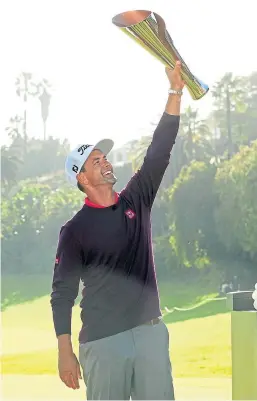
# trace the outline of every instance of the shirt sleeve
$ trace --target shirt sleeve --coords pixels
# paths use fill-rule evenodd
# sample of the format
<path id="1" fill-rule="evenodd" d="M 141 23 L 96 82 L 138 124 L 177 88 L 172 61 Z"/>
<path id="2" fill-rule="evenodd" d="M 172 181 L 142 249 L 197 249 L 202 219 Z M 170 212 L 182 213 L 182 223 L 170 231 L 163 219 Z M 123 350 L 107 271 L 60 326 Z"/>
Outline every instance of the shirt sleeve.
<path id="1" fill-rule="evenodd" d="M 171 152 L 176 139 L 179 127 L 180 116 L 170 115 L 168 113 L 164 112 L 157 127 L 155 129 L 151 143 L 148 148 L 141 168 L 136 172 L 122 192 L 125 197 L 131 195 L 132 197 L 139 196 L 147 207 L 151 207 L 153 203 L 166 169 L 169 163 Z"/>
<path id="2" fill-rule="evenodd" d="M 52 285 L 52 290 L 50 303 L 52 307 L 54 326 L 57 337 L 62 334 L 71 334 L 71 325 L 72 307 L 74 306 L 75 300 L 78 295 L 81 272 L 83 261 L 83 252 L 78 242 L 73 235 L 70 229 L 66 225 L 61 229 L 60 233 L 56 256 Z"/>

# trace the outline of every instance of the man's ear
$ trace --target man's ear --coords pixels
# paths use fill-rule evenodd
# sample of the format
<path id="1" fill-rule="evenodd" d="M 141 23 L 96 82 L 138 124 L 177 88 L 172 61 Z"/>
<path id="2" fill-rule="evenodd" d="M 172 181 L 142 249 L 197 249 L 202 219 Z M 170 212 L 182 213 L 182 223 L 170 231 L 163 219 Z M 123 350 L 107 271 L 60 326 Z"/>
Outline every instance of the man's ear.
<path id="1" fill-rule="evenodd" d="M 78 174 L 77 177 L 77 181 L 78 181 L 80 185 L 85 186 L 87 186 L 89 182 L 88 181 L 88 180 L 85 174 Z"/>

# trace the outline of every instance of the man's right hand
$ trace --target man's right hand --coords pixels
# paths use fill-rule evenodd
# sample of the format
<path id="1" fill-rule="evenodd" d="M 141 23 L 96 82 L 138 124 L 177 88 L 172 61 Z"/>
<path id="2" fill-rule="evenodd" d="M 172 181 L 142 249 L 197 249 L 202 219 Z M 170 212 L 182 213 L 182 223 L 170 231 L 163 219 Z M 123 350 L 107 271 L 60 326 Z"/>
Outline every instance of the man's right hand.
<path id="1" fill-rule="evenodd" d="M 61 379 L 66 385 L 66 386 L 75 390 L 80 388 L 79 383 L 79 379 L 82 379 L 80 367 L 80 365 L 76 356 L 73 352 L 68 352 L 70 353 L 59 351 L 58 366 L 59 371 L 59 375 Z"/>

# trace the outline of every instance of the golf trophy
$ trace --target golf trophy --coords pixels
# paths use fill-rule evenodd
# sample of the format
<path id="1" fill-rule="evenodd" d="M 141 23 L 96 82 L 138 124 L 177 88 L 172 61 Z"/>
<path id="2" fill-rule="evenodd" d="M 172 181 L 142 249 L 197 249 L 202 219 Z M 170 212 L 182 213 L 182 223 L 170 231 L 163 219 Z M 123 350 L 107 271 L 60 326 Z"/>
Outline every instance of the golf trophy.
<path id="1" fill-rule="evenodd" d="M 197 100 L 203 97 L 208 92 L 209 88 L 208 86 L 193 75 L 175 47 L 173 42 L 166 28 L 164 20 L 157 14 L 153 12 L 144 10 L 135 10 L 121 13 L 113 17 L 112 23 L 134 40 L 146 50 L 150 53 L 167 67 L 174 68 L 177 60 L 181 62 L 181 74 L 187 88 L 193 100 Z"/>

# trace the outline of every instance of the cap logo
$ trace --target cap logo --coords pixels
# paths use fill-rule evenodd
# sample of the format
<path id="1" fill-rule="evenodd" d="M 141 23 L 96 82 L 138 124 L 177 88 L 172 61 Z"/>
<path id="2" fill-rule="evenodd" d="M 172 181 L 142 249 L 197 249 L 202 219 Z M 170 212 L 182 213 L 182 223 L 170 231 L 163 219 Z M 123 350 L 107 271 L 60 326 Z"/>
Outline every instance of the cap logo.
<path id="1" fill-rule="evenodd" d="M 78 148 L 78 152 L 79 152 L 81 156 L 83 155 L 85 150 L 89 147 L 93 145 L 82 145 L 82 146 Z"/>
<path id="2" fill-rule="evenodd" d="M 72 171 L 75 171 L 73 172 L 78 173 L 78 166 L 74 165 L 73 164 Z"/>
<path id="3" fill-rule="evenodd" d="M 129 219 L 133 219 L 136 215 L 135 212 L 134 212 L 130 209 L 129 209 L 125 211 L 125 213 Z"/>

